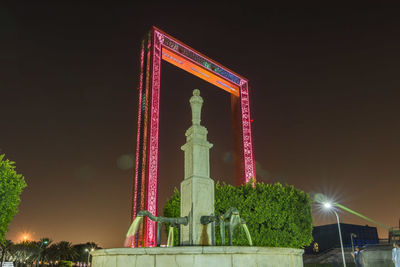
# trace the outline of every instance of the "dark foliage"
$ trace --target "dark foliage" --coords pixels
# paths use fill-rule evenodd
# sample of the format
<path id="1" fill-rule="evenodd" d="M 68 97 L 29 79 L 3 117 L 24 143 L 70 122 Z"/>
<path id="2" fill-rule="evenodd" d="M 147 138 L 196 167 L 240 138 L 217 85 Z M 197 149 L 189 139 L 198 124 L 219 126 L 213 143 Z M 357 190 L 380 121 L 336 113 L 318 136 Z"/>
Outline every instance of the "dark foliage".
<path id="1" fill-rule="evenodd" d="M 296 189 L 292 186 L 284 186 L 279 183 L 273 184 L 256 183 L 254 187 L 249 183 L 245 185 L 235 187 L 230 185 L 217 183 L 215 189 L 215 214 L 222 214 L 231 207 L 235 207 L 239 210 L 241 218 L 245 220 L 250 231 L 255 246 L 281 247 L 303 248 L 311 243 L 312 239 L 312 225 L 311 200 L 307 193 Z M 164 216 L 169 217 L 180 217 L 180 193 L 175 189 L 172 197 L 168 200 L 164 210 Z M 233 245 L 249 245 L 244 232 L 238 227 L 234 235 Z M 221 243 L 220 240 L 219 229 L 216 229 L 216 237 L 217 245 Z"/>

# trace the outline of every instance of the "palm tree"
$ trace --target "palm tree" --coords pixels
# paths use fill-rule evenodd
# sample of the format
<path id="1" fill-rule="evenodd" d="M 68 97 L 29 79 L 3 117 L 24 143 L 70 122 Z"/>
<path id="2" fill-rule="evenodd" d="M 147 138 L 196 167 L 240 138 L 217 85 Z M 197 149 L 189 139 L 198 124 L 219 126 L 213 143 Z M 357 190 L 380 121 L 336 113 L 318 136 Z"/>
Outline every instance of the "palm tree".
<path id="1" fill-rule="evenodd" d="M 5 240 L 4 243 L 0 242 L 1 255 L 0 260 L 0 266 L 2 266 L 4 261 L 7 256 L 7 254 L 9 254 L 11 249 L 13 245 L 12 241 L 8 240 Z"/>
<path id="2" fill-rule="evenodd" d="M 42 261 L 46 261 L 49 262 L 49 254 L 48 247 L 49 249 L 51 242 L 52 244 L 52 240 L 48 238 L 42 238 L 37 242 L 38 252 L 36 262 L 37 262 L 36 266 L 38 266 L 38 263 Z"/>
<path id="3" fill-rule="evenodd" d="M 11 254 L 12 254 L 11 260 L 18 263 L 33 263 L 37 258 L 38 247 L 37 246 L 37 242 L 31 241 L 24 241 L 22 242 L 14 245 L 12 248 Z"/>
<path id="4" fill-rule="evenodd" d="M 74 248 L 70 242 L 65 241 L 61 241 L 57 243 L 50 246 L 49 250 L 49 254 L 52 259 L 57 261 L 64 260 L 69 260 L 73 261 L 78 255 L 77 251 Z"/>
<path id="5" fill-rule="evenodd" d="M 78 257 L 74 260 L 77 262 L 86 263 L 88 260 L 89 255 L 88 253 L 92 251 L 101 248 L 94 242 L 88 242 L 86 243 L 78 244 L 74 245 L 75 250 L 78 252 Z"/>

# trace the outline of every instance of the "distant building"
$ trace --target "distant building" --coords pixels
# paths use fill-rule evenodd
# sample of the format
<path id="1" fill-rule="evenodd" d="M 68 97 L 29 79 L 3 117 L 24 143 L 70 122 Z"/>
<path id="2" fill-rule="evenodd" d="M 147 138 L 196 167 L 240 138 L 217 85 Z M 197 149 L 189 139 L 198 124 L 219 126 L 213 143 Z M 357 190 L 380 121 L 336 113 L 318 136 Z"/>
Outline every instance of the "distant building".
<path id="1" fill-rule="evenodd" d="M 388 237 L 389 243 L 393 243 L 394 241 L 399 242 L 400 242 L 400 227 L 392 227 L 394 228 L 390 228 L 389 231 Z"/>
<path id="2" fill-rule="evenodd" d="M 306 248 L 306 253 L 318 253 L 323 252 L 330 249 L 340 247 L 340 241 L 338 231 L 338 224 L 330 224 L 328 225 L 315 226 L 312 233 L 314 241 L 310 246 Z M 356 237 L 353 237 L 353 242 L 354 246 L 362 246 L 368 244 L 379 244 L 379 240 L 377 231 L 376 227 L 371 227 L 367 225 L 366 226 L 350 224 L 340 223 L 340 226 L 342 237 L 344 247 L 351 247 L 351 234 L 355 234 Z M 316 252 L 316 246 L 319 249 Z"/>
<path id="3" fill-rule="evenodd" d="M 400 242 L 400 220 L 399 218 L 399 223 L 398 227 L 393 227 L 389 229 L 388 234 L 388 240 L 391 244 L 396 241 L 396 242 Z"/>

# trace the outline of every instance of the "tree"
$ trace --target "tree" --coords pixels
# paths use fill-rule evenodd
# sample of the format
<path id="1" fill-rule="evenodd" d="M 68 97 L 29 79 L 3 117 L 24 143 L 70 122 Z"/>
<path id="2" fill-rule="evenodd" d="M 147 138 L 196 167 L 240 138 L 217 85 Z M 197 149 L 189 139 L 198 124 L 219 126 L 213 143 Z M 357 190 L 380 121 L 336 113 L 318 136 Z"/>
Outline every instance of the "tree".
<path id="1" fill-rule="evenodd" d="M 0 267 L 2 263 L 3 263 L 5 258 L 7 254 L 9 254 L 11 249 L 13 245 L 12 241 L 8 240 L 6 240 L 2 243 L 0 243 L 1 255 L 0 262 L 0 264 L 1 262 Z"/>
<path id="2" fill-rule="evenodd" d="M 88 253 L 94 250 L 100 249 L 102 247 L 100 247 L 94 242 L 86 242 L 88 243 L 78 244 L 77 244 L 73 246 L 76 251 L 77 251 L 78 255 L 75 259 L 76 262 L 87 262 L 88 258 Z"/>
<path id="3" fill-rule="evenodd" d="M 26 186 L 25 180 L 23 176 L 15 171 L 15 162 L 10 161 L 6 159 L 4 154 L 0 156 L 0 221 L 0 243 L 5 244 L 5 236 L 8 229 L 9 224 L 14 216 L 18 212 L 18 208 L 20 201 L 20 196 L 23 190 Z"/>
<path id="4" fill-rule="evenodd" d="M 36 266 L 38 266 L 38 262 L 45 261 L 49 262 L 50 260 L 48 249 L 49 248 L 52 241 L 50 238 L 41 238 L 37 243 L 36 241 L 37 247 L 37 253 Z"/>
<path id="5" fill-rule="evenodd" d="M 23 263 L 32 264 L 37 258 L 38 247 L 37 246 L 37 242 L 33 241 L 23 241 L 19 243 L 14 245 L 11 252 L 12 256 L 12 261 L 19 263 Z"/>
<path id="6" fill-rule="evenodd" d="M 48 252 L 52 259 L 57 261 L 64 260 L 74 260 L 78 257 L 78 253 L 75 249 L 70 242 L 64 241 L 60 241 L 60 242 L 53 244 L 49 247 L 49 252 Z"/>

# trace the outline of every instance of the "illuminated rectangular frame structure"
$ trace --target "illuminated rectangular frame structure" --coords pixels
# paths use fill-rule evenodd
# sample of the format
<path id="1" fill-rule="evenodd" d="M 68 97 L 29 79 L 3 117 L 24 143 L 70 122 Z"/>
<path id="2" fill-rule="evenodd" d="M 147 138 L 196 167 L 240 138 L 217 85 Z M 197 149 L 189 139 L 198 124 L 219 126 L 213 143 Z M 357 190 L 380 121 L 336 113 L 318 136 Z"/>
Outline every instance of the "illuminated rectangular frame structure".
<path id="1" fill-rule="evenodd" d="M 157 216 L 158 188 L 158 174 L 160 91 L 161 60 L 163 59 L 176 66 L 185 70 L 194 75 L 215 85 L 231 94 L 231 104 L 233 127 L 235 178 L 235 184 L 244 184 L 256 177 L 250 118 L 250 106 L 248 80 L 242 77 L 184 44 L 155 27 L 153 27 L 146 36 L 141 43 L 140 64 L 138 120 L 134 190 L 132 216 L 132 221 L 136 216 L 137 212 L 145 209 Z M 156 247 L 156 223 L 146 218 L 144 225 L 131 245 L 133 247 Z"/>

